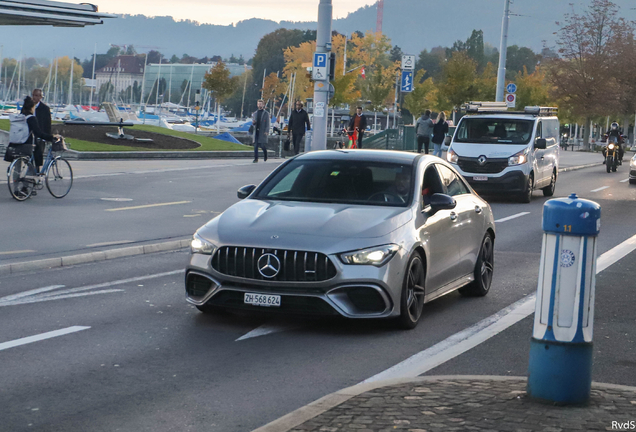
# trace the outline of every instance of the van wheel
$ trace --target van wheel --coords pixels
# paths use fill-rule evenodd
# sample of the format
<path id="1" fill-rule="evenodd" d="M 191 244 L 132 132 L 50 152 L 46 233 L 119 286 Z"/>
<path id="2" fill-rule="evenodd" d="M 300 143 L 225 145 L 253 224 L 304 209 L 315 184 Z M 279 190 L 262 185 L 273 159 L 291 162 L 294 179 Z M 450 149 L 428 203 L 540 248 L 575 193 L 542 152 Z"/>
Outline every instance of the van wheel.
<path id="1" fill-rule="evenodd" d="M 553 171 L 550 184 L 546 187 L 542 189 L 544 197 L 550 197 L 554 195 L 557 177 L 556 171 L 557 170 Z"/>
<path id="2" fill-rule="evenodd" d="M 523 203 L 530 203 L 532 199 L 532 194 L 534 190 L 534 180 L 532 175 L 530 175 L 527 182 L 526 191 L 521 194 L 520 201 Z"/>

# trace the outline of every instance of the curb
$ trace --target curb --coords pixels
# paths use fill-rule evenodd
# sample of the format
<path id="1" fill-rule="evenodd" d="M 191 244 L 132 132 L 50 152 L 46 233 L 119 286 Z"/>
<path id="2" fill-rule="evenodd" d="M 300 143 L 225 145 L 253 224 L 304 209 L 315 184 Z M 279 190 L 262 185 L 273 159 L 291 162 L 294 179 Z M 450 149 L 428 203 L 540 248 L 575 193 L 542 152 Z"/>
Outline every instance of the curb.
<path id="1" fill-rule="evenodd" d="M 20 272 L 71 266 L 79 264 L 89 263 L 125 257 L 177 250 L 189 247 L 191 239 L 175 240 L 166 242 L 100 251 L 74 255 L 30 261 L 0 265 L 0 276 L 18 273 Z"/>
<path id="2" fill-rule="evenodd" d="M 574 171 L 591 167 L 602 165 L 603 164 L 599 162 L 599 163 L 588 164 L 570 167 L 561 168 L 557 171 L 560 173 L 561 172 L 565 172 Z"/>
<path id="3" fill-rule="evenodd" d="M 65 154 L 65 158 L 71 160 L 102 160 L 125 159 L 217 159 L 240 158 L 254 158 L 254 151 L 160 151 L 138 152 L 133 151 L 127 152 L 80 152 L 72 150 L 68 150 Z M 275 155 L 273 151 L 269 149 L 268 154 L 268 159 L 270 154 L 274 157 Z"/>
<path id="4" fill-rule="evenodd" d="M 401 378 L 368 383 L 364 382 L 338 391 L 325 396 L 282 417 L 252 431 L 253 432 L 286 432 L 320 415 L 358 395 L 381 388 L 403 384 L 432 382 L 448 380 L 459 380 L 504 381 L 526 381 L 527 377 L 511 376 L 465 375 L 443 375 L 439 376 L 428 376 L 412 378 Z M 593 388 L 602 388 L 606 389 L 636 391 L 636 387 L 592 382 Z"/>

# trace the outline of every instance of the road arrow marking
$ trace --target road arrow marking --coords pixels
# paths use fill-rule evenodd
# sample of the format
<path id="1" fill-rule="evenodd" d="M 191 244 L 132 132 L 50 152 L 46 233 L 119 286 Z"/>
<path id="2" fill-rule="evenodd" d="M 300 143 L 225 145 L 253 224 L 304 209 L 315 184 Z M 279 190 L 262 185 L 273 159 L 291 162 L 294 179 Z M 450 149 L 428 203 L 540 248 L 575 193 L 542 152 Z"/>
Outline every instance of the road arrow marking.
<path id="1" fill-rule="evenodd" d="M 624 183 L 629 181 L 629 178 L 622 180 L 619 182 Z"/>
<path id="2" fill-rule="evenodd" d="M 92 328 L 85 326 L 75 326 L 66 328 L 37 335 L 27 337 L 8 342 L 0 343 L 0 351 L 19 346 L 35 342 L 52 338 L 69 334 Z"/>
<path id="3" fill-rule="evenodd" d="M 253 330 L 239 338 L 235 340 L 239 341 L 275 333 L 293 329 L 295 327 L 281 326 L 265 324 Z"/>
<path id="4" fill-rule="evenodd" d="M 590 191 L 592 192 L 597 192 L 601 191 L 610 187 L 611 186 L 605 186 L 592 190 Z"/>

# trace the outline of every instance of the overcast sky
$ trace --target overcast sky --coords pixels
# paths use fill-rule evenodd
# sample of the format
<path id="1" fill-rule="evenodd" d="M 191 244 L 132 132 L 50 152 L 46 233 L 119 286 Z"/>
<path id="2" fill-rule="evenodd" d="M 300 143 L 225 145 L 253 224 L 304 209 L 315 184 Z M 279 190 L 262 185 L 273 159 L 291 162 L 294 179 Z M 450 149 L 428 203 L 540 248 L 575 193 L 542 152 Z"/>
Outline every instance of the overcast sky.
<path id="1" fill-rule="evenodd" d="M 177 19 L 188 19 L 204 23 L 221 24 L 226 25 L 254 17 L 268 19 L 276 21 L 317 21 L 317 15 L 319 0 L 94 0 L 89 3 L 97 4 L 100 11 L 105 12 L 124 14 L 141 14 L 149 16 L 171 16 Z M 334 0 L 334 18 L 343 17 L 363 6 L 373 4 L 377 0 Z"/>

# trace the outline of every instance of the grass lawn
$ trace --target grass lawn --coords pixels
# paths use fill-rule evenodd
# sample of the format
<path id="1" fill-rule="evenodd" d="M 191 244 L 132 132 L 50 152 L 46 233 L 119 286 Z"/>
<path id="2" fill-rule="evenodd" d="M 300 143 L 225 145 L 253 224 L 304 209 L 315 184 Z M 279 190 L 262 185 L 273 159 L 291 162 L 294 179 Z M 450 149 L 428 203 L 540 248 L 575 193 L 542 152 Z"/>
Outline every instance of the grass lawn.
<path id="1" fill-rule="evenodd" d="M 251 150 L 253 147 L 228 142 L 190 133 L 176 131 L 160 127 L 147 125 L 136 125 L 125 130 L 134 135 L 134 130 L 140 130 L 189 139 L 199 143 L 200 147 L 192 149 L 161 150 L 164 151 L 242 151 Z M 104 152 L 121 151 L 153 151 L 146 148 L 128 146 L 114 145 L 99 143 L 68 138 L 66 142 L 71 145 L 72 149 L 78 151 L 100 151 Z M 0 119 L 0 130 L 8 131 L 10 127 L 10 121 L 6 119 Z"/>

